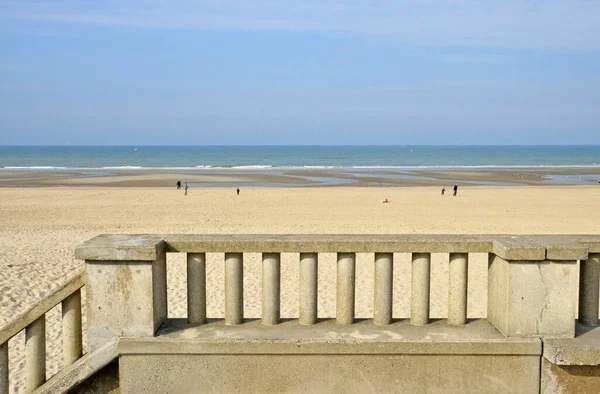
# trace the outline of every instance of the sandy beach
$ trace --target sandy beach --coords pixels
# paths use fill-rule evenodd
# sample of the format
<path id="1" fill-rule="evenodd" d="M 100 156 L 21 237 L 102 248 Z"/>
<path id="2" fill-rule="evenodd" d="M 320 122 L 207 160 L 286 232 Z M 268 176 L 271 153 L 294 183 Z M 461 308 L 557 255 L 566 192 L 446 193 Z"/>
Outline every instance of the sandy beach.
<path id="1" fill-rule="evenodd" d="M 84 262 L 73 259 L 73 251 L 78 244 L 101 233 L 237 233 L 309 234 L 356 233 L 390 234 L 401 233 L 494 233 L 523 234 L 546 233 L 583 233 L 600 234 L 599 186 L 540 186 L 518 187 L 478 186 L 460 187 L 458 197 L 441 196 L 438 186 L 421 187 L 243 188 L 239 197 L 233 188 L 190 188 L 188 196 L 174 188 L 137 187 L 0 188 L 0 328 L 17 317 L 82 268 Z M 169 314 L 172 318 L 186 315 L 185 256 L 172 254 L 168 259 Z M 469 317 L 485 317 L 487 259 L 482 254 L 471 256 L 469 287 Z M 370 318 L 372 314 L 372 255 L 358 255 L 356 312 L 358 317 Z M 335 261 L 333 255 L 324 255 L 321 261 L 319 275 L 319 313 L 321 317 L 333 316 L 335 308 Z M 283 255 L 282 268 L 282 317 L 297 317 L 297 255 Z M 396 255 L 394 280 L 395 286 L 394 317 L 401 318 L 409 315 L 410 264 L 409 255 Z M 432 317 L 445 317 L 447 297 L 447 255 L 434 255 L 432 270 Z M 223 317 L 223 280 L 222 255 L 209 255 L 208 267 L 209 317 Z M 248 255 L 245 267 L 245 307 L 247 317 L 258 317 L 260 313 L 260 284 L 259 255 Z M 60 358 L 60 310 L 56 307 L 47 317 L 49 376 L 56 372 Z M 18 377 L 22 368 L 24 335 L 20 334 L 10 342 L 11 365 L 19 365 L 11 374 Z"/>

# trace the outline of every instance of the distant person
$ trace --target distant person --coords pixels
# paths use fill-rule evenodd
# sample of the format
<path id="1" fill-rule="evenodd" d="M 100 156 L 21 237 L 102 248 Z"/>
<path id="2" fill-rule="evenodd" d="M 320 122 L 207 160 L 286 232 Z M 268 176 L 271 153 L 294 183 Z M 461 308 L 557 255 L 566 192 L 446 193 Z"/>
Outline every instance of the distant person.
<path id="1" fill-rule="evenodd" d="M 185 184 L 185 190 L 184 188 L 185 192 L 186 197 L 187 196 L 188 190 L 188 185 L 186 181 Z"/>
<path id="2" fill-rule="evenodd" d="M 178 190 L 181 189 L 181 181 L 177 181 L 177 188 Z"/>
<path id="3" fill-rule="evenodd" d="M 444 188 L 442 188 L 441 193 L 441 195 L 445 195 L 445 193 L 446 189 Z"/>
<path id="4" fill-rule="evenodd" d="M 454 191 L 453 196 L 456 196 L 457 194 L 458 186 L 456 185 L 455 184 L 453 189 Z"/>
<path id="5" fill-rule="evenodd" d="M 240 190 L 238 187 L 237 190 L 236 189 L 237 192 L 238 197 L 240 194 Z"/>

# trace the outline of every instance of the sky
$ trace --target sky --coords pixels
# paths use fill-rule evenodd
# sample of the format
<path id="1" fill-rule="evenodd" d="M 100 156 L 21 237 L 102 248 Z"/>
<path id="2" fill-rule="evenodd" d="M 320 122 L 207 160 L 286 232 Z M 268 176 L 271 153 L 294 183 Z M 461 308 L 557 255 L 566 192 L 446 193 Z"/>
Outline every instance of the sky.
<path id="1" fill-rule="evenodd" d="M 223 145 L 488 144 L 600 144 L 600 0 L 413 1 L 257 0 L 233 1 L 81 0 L 0 0 L 0 145 Z"/>

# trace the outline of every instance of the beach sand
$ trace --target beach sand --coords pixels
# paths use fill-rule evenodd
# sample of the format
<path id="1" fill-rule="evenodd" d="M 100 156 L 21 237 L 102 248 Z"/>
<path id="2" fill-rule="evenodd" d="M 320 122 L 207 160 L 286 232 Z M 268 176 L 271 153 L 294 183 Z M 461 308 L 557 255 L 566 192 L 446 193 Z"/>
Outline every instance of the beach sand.
<path id="1" fill-rule="evenodd" d="M 242 188 L 240 197 L 235 195 L 235 188 L 190 188 L 188 197 L 175 188 L 119 187 L 0 188 L 0 328 L 21 314 L 83 267 L 83 262 L 74 259 L 73 252 L 77 245 L 101 233 L 163 233 L 364 234 L 465 233 L 549 234 L 576 233 L 600 234 L 600 186 L 547 186 L 503 187 L 481 186 L 460 187 L 458 197 L 440 196 L 440 187 L 409 187 L 261 188 Z M 487 300 L 487 259 L 485 255 L 472 255 L 469 269 L 469 318 L 484 317 Z M 168 259 L 169 313 L 170 317 L 184 317 L 186 313 L 185 255 L 170 255 Z M 362 254 L 357 257 L 357 290 L 356 311 L 358 317 L 372 318 L 373 273 L 372 254 Z M 319 317 L 335 316 L 335 255 L 321 255 L 319 270 Z M 394 278 L 394 318 L 408 317 L 410 300 L 410 256 L 396 255 Z M 297 317 L 297 255 L 287 254 L 282 257 L 282 317 Z M 244 287 L 246 317 L 260 316 L 260 266 L 258 253 L 246 256 Z M 445 317 L 447 301 L 447 255 L 435 254 L 432 263 L 432 317 Z M 222 317 L 224 300 L 222 254 L 209 255 L 208 274 L 209 317 Z M 55 308 L 47 317 L 48 357 L 48 377 L 57 372 L 61 357 L 60 308 Z M 11 385 L 14 392 L 24 392 L 22 382 L 24 335 L 20 334 L 10 341 Z M 392 202 L 383 205 L 386 198 Z"/>

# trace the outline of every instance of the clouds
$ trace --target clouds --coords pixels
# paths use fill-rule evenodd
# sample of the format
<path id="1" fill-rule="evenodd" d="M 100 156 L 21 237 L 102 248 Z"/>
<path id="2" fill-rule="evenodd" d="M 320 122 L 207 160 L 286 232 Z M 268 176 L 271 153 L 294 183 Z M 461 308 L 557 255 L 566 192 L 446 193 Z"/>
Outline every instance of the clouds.
<path id="1" fill-rule="evenodd" d="M 0 18 L 5 18 L 62 23 L 151 28 L 254 31 L 287 31 L 308 33 L 348 35 L 370 39 L 386 40 L 419 46 L 445 46 L 561 50 L 600 50 L 600 2 L 583 0 L 575 1 L 552 0 L 548 1 L 523 1 L 519 0 L 491 1 L 440 0 L 436 1 L 404 1 L 381 0 L 377 2 L 357 1 L 302 1 L 298 0 L 278 1 L 261 0 L 245 1 L 191 1 L 166 2 L 155 0 L 115 1 L 46 0 L 42 1 L 8 1 L 0 4 Z"/>

